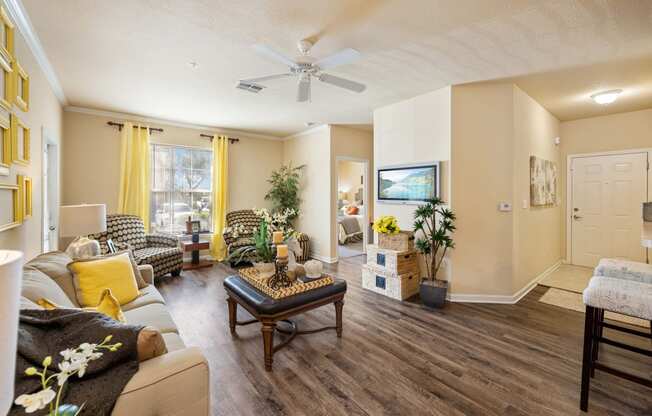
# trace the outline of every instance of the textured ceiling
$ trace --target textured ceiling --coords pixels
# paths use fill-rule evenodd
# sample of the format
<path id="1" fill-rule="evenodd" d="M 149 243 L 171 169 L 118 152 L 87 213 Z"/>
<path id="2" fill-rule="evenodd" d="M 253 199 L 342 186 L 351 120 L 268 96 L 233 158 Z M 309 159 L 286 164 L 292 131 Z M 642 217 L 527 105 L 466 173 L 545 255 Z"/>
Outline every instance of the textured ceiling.
<path id="1" fill-rule="evenodd" d="M 447 85 L 518 76 L 521 86 L 561 118 L 591 115 L 589 110 L 574 109 L 568 97 L 585 96 L 593 86 L 617 87 L 641 79 L 640 68 L 649 70 L 649 58 L 652 54 L 652 0 L 541 1 L 513 0 L 331 0 L 327 1 L 207 0 L 22 0 L 72 105 L 131 113 L 179 121 L 247 130 L 281 136 L 305 129 L 305 122 L 356 124 L 370 124 L 373 109 Z M 360 95 L 314 82 L 312 103 L 296 103 L 294 81 L 290 79 L 267 83 L 269 88 L 256 95 L 233 88 L 238 79 L 282 72 L 287 68 L 256 54 L 250 46 L 261 41 L 294 56 L 296 40 L 309 37 L 317 41 L 312 54 L 318 58 L 348 46 L 359 50 L 363 56 L 357 63 L 329 71 L 367 84 L 368 89 Z M 187 65 L 190 60 L 200 63 L 196 70 Z M 552 72 L 554 76 L 520 76 Z M 623 72 L 629 62 L 635 69 Z"/>

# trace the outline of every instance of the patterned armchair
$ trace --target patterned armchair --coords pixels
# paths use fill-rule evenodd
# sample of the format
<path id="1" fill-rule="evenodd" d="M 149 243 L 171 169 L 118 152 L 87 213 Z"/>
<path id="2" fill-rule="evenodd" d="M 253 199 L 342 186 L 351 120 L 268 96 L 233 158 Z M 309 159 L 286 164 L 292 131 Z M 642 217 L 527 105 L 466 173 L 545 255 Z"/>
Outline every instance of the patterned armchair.
<path id="1" fill-rule="evenodd" d="M 89 236 L 99 242 L 102 254 L 108 254 L 107 239 L 111 239 L 119 250 L 130 249 L 138 265 L 147 264 L 152 265 L 155 277 L 163 276 L 168 273 L 178 277 L 182 269 L 183 255 L 177 237 L 167 234 L 145 234 L 143 220 L 137 216 L 121 214 L 108 214 L 107 219 L 107 231 Z"/>
<path id="2" fill-rule="evenodd" d="M 240 210 L 230 212 L 226 214 L 226 226 L 223 233 L 223 237 L 227 248 L 227 255 L 229 255 L 238 248 L 253 244 L 253 229 L 259 226 L 260 222 L 260 218 L 256 216 L 253 210 Z M 309 259 L 310 252 L 308 236 L 302 233 L 298 233 L 297 239 L 301 248 L 301 254 L 296 257 L 297 262 L 303 263 Z M 243 260 L 251 262 L 253 259 L 253 252 L 243 256 Z"/>

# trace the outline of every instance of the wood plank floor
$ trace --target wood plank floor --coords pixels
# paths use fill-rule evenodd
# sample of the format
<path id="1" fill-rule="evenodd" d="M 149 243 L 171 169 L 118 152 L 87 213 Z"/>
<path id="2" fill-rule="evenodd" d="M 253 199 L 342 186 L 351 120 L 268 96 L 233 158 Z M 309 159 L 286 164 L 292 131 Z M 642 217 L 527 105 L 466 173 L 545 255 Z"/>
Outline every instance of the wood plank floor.
<path id="1" fill-rule="evenodd" d="M 444 310 L 430 311 L 415 302 L 397 302 L 364 290 L 360 287 L 360 264 L 365 257 L 353 257 L 326 268 L 349 283 L 344 308 L 344 334 L 342 340 L 332 331 L 297 337 L 288 347 L 275 354 L 273 373 L 264 372 L 262 340 L 258 324 L 239 328 L 235 339 L 229 333 L 223 279 L 234 271 L 223 265 L 197 271 L 186 271 L 180 278 L 165 277 L 158 283 L 185 342 L 202 348 L 210 362 L 213 415 L 568 415 L 583 415 L 578 406 L 583 314 L 537 302 L 546 289 L 539 286 L 516 305 L 450 304 Z M 589 415 L 652 415 L 652 390 L 599 372 L 592 384 Z M 602 356 L 606 362 L 652 377 L 651 359 L 606 347 Z M 334 307 L 326 306 L 296 319 L 302 329 L 334 324 Z M 250 319 L 240 307 L 240 319 Z"/>

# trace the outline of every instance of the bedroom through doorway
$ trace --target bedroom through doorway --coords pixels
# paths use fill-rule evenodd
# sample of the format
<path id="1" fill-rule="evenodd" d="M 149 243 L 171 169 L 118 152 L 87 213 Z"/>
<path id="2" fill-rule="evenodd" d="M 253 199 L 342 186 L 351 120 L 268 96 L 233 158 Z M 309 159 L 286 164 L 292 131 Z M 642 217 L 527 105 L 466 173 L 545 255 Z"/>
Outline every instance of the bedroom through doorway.
<path id="1" fill-rule="evenodd" d="M 365 254 L 365 238 L 367 234 L 368 223 L 366 207 L 368 206 L 366 187 L 366 177 L 367 161 L 347 159 L 337 159 L 337 166 L 337 219 L 336 223 L 337 251 L 338 258 L 345 258 L 359 256 Z"/>

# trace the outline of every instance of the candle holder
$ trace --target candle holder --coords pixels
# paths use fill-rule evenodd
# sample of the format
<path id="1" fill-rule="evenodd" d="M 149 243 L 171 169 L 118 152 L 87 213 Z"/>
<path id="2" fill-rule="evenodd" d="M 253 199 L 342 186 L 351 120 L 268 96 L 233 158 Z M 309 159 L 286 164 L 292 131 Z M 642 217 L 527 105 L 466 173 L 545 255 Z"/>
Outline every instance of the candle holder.
<path id="1" fill-rule="evenodd" d="M 269 279 L 267 283 L 270 288 L 274 290 L 291 286 L 293 282 L 288 275 L 288 257 L 277 257 L 275 263 L 275 274 Z"/>

